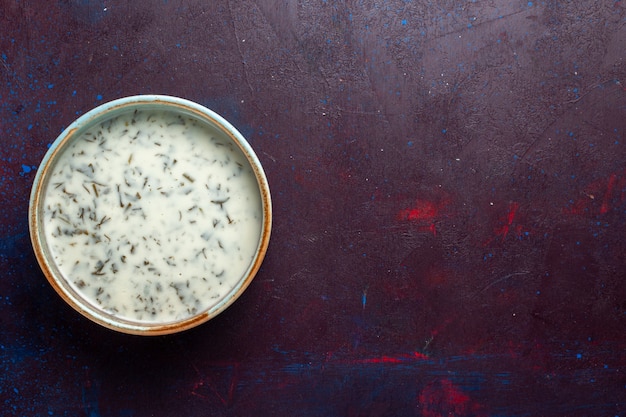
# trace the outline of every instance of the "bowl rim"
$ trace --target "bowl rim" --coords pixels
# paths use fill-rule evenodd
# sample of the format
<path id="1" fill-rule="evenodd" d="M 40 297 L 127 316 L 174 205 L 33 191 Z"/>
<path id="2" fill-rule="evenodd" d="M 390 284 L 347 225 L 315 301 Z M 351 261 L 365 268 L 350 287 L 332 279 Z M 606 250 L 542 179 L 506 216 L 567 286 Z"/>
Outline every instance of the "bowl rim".
<path id="1" fill-rule="evenodd" d="M 190 100 L 173 96 L 154 94 L 123 97 L 102 104 L 88 111 L 75 120 L 53 141 L 39 164 L 30 193 L 28 217 L 30 239 L 38 263 L 47 280 L 64 301 L 86 318 L 109 329 L 128 334 L 155 336 L 176 333 L 190 329 L 208 321 L 223 312 L 239 298 L 251 283 L 259 270 L 268 249 L 272 225 L 272 205 L 269 184 L 261 163 L 248 141 L 232 124 L 211 109 Z M 138 106 L 183 113 L 194 117 L 216 128 L 223 133 L 238 147 L 250 164 L 258 184 L 262 206 L 262 219 L 261 232 L 255 254 L 248 268 L 234 287 L 215 304 L 208 309 L 181 320 L 161 323 L 135 321 L 114 316 L 101 310 L 72 290 L 64 277 L 55 272 L 55 263 L 46 250 L 47 245 L 41 224 L 43 220 L 42 207 L 47 183 L 48 173 L 58 159 L 64 154 L 64 150 L 89 127 L 113 117 L 118 113 Z"/>

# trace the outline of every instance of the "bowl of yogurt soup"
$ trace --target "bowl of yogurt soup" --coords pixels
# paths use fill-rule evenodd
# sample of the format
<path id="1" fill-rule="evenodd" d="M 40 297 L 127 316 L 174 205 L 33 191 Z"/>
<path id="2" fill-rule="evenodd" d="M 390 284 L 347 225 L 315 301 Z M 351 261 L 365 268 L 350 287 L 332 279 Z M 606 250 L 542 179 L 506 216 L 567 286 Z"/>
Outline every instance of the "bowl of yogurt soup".
<path id="1" fill-rule="evenodd" d="M 249 143 L 231 124 L 214 112 L 194 102 L 170 96 L 142 95 L 119 99 L 99 106 L 77 119 L 55 140 L 42 160 L 32 187 L 29 210 L 30 236 L 38 263 L 51 286 L 70 306 L 94 322 L 119 332 L 143 335 L 162 335 L 186 330 L 212 319 L 232 304 L 250 284 L 262 263 L 269 243 L 272 214 L 269 186 L 261 164 Z"/>

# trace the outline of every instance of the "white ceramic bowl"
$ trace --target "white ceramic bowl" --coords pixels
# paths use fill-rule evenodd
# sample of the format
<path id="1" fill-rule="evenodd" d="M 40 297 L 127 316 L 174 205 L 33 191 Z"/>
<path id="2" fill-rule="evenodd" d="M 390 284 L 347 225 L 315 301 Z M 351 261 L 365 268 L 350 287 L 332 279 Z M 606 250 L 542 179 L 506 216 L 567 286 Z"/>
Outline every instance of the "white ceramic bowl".
<path id="1" fill-rule="evenodd" d="M 31 193 L 29 212 L 30 235 L 36 257 L 47 279 L 59 295 L 73 308 L 96 323 L 120 332 L 143 335 L 159 335 L 183 331 L 211 319 L 231 305 L 246 289 L 259 269 L 269 243 L 272 214 L 269 186 L 261 164 L 248 142 L 231 124 L 209 109 L 190 101 L 170 96 L 144 95 L 119 99 L 99 106 L 77 119 L 55 140 L 40 164 Z"/>

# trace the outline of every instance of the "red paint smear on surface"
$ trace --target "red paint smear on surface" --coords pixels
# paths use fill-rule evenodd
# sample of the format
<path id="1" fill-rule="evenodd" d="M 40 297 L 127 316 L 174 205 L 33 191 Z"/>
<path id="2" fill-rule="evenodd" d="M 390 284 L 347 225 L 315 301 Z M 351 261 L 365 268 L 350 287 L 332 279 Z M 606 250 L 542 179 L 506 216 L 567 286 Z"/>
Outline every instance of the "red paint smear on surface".
<path id="1" fill-rule="evenodd" d="M 421 225 L 423 229 L 428 231 L 436 237 L 436 227 L 434 221 L 441 216 L 441 212 L 445 206 L 445 202 L 439 203 L 428 200 L 417 200 L 413 206 L 409 208 L 400 210 L 397 215 L 397 219 L 401 221 L 407 221 Z"/>
<path id="2" fill-rule="evenodd" d="M 609 178 L 607 185 L 606 191 L 600 209 L 600 214 L 606 214 L 609 210 L 609 205 L 615 186 L 617 182 L 617 178 L 616 174 L 612 174 Z"/>
<path id="3" fill-rule="evenodd" d="M 417 201 L 415 206 L 412 208 L 401 210 L 398 216 L 400 220 L 417 221 L 430 220 L 434 219 L 437 215 L 439 211 L 437 207 L 433 202 L 429 201 Z"/>
<path id="4" fill-rule="evenodd" d="M 483 244 L 484 247 L 492 243 L 495 239 L 500 238 L 503 243 L 511 231 L 514 233 L 517 238 L 521 237 L 525 229 L 523 225 L 519 223 L 519 214 L 520 204 L 517 202 L 511 202 L 508 207 L 506 215 L 500 218 L 500 226 L 494 228 L 494 236 L 486 240 Z"/>
<path id="5" fill-rule="evenodd" d="M 610 174 L 608 177 L 591 182 L 581 192 L 582 196 L 575 201 L 571 206 L 564 210 L 564 214 L 577 215 L 603 215 L 622 205 L 626 202 L 626 170 Z"/>
<path id="6" fill-rule="evenodd" d="M 444 379 L 428 384 L 420 393 L 417 398 L 417 404 L 423 417 L 446 417 L 453 416 L 457 417 L 482 416 L 486 416 L 480 405 L 474 401 L 465 393 L 458 388 L 450 380 Z"/>
<path id="7" fill-rule="evenodd" d="M 429 360 L 428 356 L 419 352 L 411 352 L 413 353 L 393 356 L 389 356 L 385 355 L 378 357 L 359 359 L 353 361 L 354 364 L 398 364 L 410 362 L 420 360 Z"/>
<path id="8" fill-rule="evenodd" d="M 369 358 L 358 361 L 356 362 L 361 363 L 384 364 L 398 364 L 404 362 L 404 360 L 400 358 L 396 357 L 382 356 L 383 357 L 375 358 Z"/>
<path id="9" fill-rule="evenodd" d="M 519 203 L 515 202 L 511 202 L 509 206 L 509 210 L 506 217 L 506 221 L 503 226 L 495 230 L 496 235 L 501 236 L 503 241 L 505 240 L 515 219 L 515 217 L 519 208 Z"/>

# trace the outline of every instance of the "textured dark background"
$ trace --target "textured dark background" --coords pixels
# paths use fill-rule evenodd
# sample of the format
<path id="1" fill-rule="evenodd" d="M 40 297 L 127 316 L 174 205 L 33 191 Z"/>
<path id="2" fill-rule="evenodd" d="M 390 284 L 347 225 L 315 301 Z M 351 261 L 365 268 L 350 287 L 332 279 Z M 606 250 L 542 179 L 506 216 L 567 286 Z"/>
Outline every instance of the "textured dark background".
<path id="1" fill-rule="evenodd" d="M 10 416 L 260 416 L 626 416 L 626 5 L 621 1 L 418 0 L 197 1 L 0 0 L 0 414 Z M 179 335 L 151 339 L 118 334 L 91 323 L 62 303 L 40 271 L 29 244 L 27 214 L 30 186 L 47 147 L 77 116 L 106 101 L 143 92 L 175 95 L 199 102 L 226 117 L 248 138 L 265 167 L 274 199 L 274 230 L 265 263 L 249 289 L 229 310 L 205 325 Z"/>

